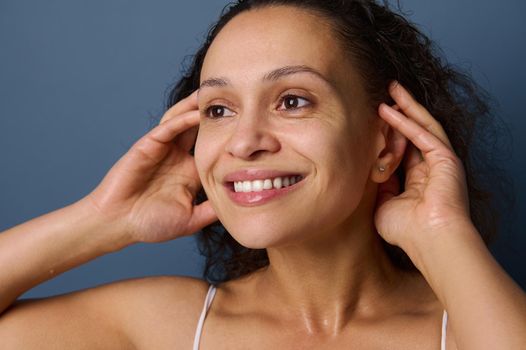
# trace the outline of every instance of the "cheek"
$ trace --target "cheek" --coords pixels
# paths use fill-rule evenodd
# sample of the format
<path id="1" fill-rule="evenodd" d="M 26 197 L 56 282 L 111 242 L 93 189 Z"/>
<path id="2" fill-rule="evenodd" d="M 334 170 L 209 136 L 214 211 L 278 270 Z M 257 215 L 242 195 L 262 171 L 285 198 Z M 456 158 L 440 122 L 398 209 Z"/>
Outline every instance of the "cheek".
<path id="1" fill-rule="evenodd" d="M 338 126 L 326 123 L 315 123 L 306 128 L 302 128 L 300 132 L 296 133 L 293 143 L 298 151 L 303 152 L 306 157 L 316 163 L 317 170 L 333 174 L 341 175 L 345 171 L 352 170 L 356 163 L 359 163 L 362 159 L 361 155 L 364 151 L 359 149 L 360 147 L 355 135 L 348 131 L 349 127 L 341 122 Z"/>
<path id="2" fill-rule="evenodd" d="M 335 199 L 333 203 L 345 203 L 344 207 L 356 206 L 362 196 L 369 172 L 368 149 L 367 141 L 363 136 L 353 130 L 349 130 L 350 126 L 342 125 L 338 127 L 325 128 L 321 127 L 311 129 L 310 134 L 303 139 L 303 148 L 308 154 L 304 155 L 315 162 L 317 180 L 321 190 L 329 194 L 331 198 Z"/>

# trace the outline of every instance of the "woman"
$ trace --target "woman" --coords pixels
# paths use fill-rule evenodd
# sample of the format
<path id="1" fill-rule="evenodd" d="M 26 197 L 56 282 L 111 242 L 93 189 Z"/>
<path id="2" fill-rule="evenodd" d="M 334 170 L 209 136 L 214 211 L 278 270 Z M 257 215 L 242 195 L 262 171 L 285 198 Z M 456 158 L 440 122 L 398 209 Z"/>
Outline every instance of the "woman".
<path id="1" fill-rule="evenodd" d="M 0 338 L 7 349 L 55 348 L 208 349 L 456 349 L 524 349 L 526 342 L 526 296 L 491 256 L 485 245 L 489 232 L 468 152 L 471 121 L 485 110 L 470 109 L 459 100 L 455 88 L 462 88 L 474 106 L 485 106 L 464 76 L 443 66 L 432 54 L 428 41 L 402 18 L 372 1 L 253 1 L 240 1 L 224 14 L 197 55 L 189 72 L 172 91 L 170 106 L 160 124 L 143 137 L 118 161 L 94 191 L 76 203 L 5 231 L 0 237 L 0 311 Z M 189 277 L 171 276 L 129 280 L 41 300 L 15 301 L 24 291 L 58 274 L 106 253 L 117 251 L 137 242 L 161 242 L 192 234 L 202 229 L 201 248 L 208 256 L 206 278 L 215 284 Z M 221 223 L 227 231 L 213 231 Z"/>

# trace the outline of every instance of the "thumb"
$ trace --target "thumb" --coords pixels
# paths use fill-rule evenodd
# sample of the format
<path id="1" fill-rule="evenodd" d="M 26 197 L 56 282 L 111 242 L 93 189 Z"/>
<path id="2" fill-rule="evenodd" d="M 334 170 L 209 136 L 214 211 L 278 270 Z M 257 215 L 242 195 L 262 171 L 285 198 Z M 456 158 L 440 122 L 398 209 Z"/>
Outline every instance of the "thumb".
<path id="1" fill-rule="evenodd" d="M 218 218 L 214 210 L 211 205 L 209 200 L 208 200 L 194 207 L 192 215 L 188 224 L 187 228 L 189 232 L 194 233 L 200 230 L 204 227 L 213 223 L 218 220 Z"/>

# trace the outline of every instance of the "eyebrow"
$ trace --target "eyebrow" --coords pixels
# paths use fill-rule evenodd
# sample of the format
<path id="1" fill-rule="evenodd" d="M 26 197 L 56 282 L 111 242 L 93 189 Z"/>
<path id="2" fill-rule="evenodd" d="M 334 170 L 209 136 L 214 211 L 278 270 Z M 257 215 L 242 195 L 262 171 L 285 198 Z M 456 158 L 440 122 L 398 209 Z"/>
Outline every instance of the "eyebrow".
<path id="1" fill-rule="evenodd" d="M 276 81 L 286 76 L 301 73 L 309 73 L 317 77 L 322 80 L 333 89 L 335 88 L 333 83 L 328 79 L 321 73 L 315 69 L 311 67 L 304 65 L 295 65 L 293 66 L 285 66 L 271 71 L 265 74 L 261 79 L 263 82 L 268 81 Z M 230 85 L 230 80 L 225 77 L 218 77 L 214 78 L 210 78 L 203 81 L 200 85 L 200 90 L 204 87 L 225 87 Z"/>

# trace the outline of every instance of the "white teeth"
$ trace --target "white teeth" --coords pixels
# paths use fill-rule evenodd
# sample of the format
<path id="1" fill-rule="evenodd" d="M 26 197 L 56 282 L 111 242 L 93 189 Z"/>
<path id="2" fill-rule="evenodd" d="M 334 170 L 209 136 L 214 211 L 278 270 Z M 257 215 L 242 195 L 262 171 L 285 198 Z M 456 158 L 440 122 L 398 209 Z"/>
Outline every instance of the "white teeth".
<path id="1" fill-rule="evenodd" d="M 252 182 L 252 191 L 258 192 L 263 190 L 263 180 L 256 180 Z"/>
<path id="2" fill-rule="evenodd" d="M 289 186 L 293 185 L 302 179 L 302 176 L 298 176 L 284 177 L 277 177 L 273 179 L 265 179 L 250 181 L 244 181 L 234 182 L 234 192 L 259 192 L 264 190 L 268 190 L 273 188 L 278 189 Z"/>
<path id="3" fill-rule="evenodd" d="M 264 180 L 263 189 L 268 190 L 268 189 L 272 189 L 273 185 L 272 181 L 270 179 L 266 179 Z"/>
<path id="4" fill-rule="evenodd" d="M 243 181 L 242 184 L 243 188 L 242 189 L 243 192 L 250 192 L 251 190 L 251 182 L 249 181 Z"/>

